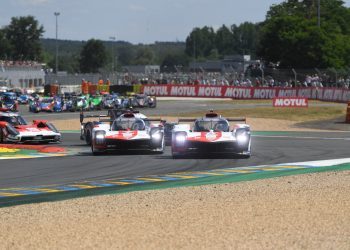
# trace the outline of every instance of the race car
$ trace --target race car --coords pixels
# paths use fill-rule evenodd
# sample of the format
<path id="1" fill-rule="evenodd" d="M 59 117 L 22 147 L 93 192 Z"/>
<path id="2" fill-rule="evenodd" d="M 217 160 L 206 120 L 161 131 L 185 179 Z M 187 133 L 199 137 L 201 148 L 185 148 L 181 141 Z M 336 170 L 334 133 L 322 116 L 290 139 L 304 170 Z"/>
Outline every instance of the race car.
<path id="1" fill-rule="evenodd" d="M 91 131 L 91 150 L 94 155 L 103 153 L 109 150 L 121 150 L 140 149 L 149 150 L 158 153 L 163 153 L 165 145 L 164 136 L 164 131 L 159 119 L 150 119 L 136 111 L 124 111 L 114 119 L 100 119 L 99 121 L 93 122 L 94 125 Z M 107 117 L 105 116 L 95 116 L 101 118 Z M 158 121 L 160 123 L 151 123 L 154 121 Z M 84 116 L 81 118 L 81 122 L 85 118 Z M 86 117 L 93 117 L 90 114 Z"/>
<path id="2" fill-rule="evenodd" d="M 62 100 L 60 97 L 56 96 L 54 97 L 48 97 L 44 98 L 40 101 L 40 105 L 41 111 L 52 112 L 62 112 L 63 108 L 63 105 Z"/>
<path id="3" fill-rule="evenodd" d="M 178 125 L 178 123 L 176 122 L 168 122 L 164 121 L 163 123 L 164 129 L 164 134 L 165 142 L 166 146 L 170 146 L 171 145 L 172 137 L 172 133 L 176 125 Z"/>
<path id="4" fill-rule="evenodd" d="M 29 99 L 29 112 L 32 112 L 37 113 L 41 111 L 41 104 L 39 98 L 33 98 Z"/>
<path id="5" fill-rule="evenodd" d="M 91 95 L 93 96 L 89 96 L 88 100 L 89 104 L 89 109 L 92 110 L 101 110 L 103 105 L 102 99 L 104 98 L 100 95 Z"/>
<path id="6" fill-rule="evenodd" d="M 89 104 L 87 96 L 81 95 L 83 96 L 78 96 L 76 100 L 76 109 L 81 111 L 84 110 L 88 110 L 89 108 Z"/>
<path id="7" fill-rule="evenodd" d="M 18 111 L 18 104 L 17 97 L 16 93 L 10 92 L 4 92 L 6 93 L 1 93 L 0 98 L 0 109 L 3 111 Z"/>
<path id="8" fill-rule="evenodd" d="M 118 107 L 118 97 L 117 95 L 113 95 L 108 94 L 104 95 L 103 99 L 102 103 L 103 101 L 103 108 L 106 109 L 113 109 Z"/>
<path id="9" fill-rule="evenodd" d="M 45 120 L 34 120 L 32 124 L 28 124 L 23 117 L 21 117 L 18 113 L 10 112 L 0 112 L 0 143 L 12 142 L 15 143 L 28 143 L 35 142 L 39 143 L 60 142 L 61 138 L 60 132 L 56 129 L 54 125 Z"/>
<path id="10" fill-rule="evenodd" d="M 23 104 L 24 105 L 29 103 L 30 96 L 26 94 L 22 94 L 18 96 L 17 100 L 19 104 Z"/>
<path id="11" fill-rule="evenodd" d="M 114 120 L 124 113 L 128 112 L 131 110 L 117 109 L 110 109 L 106 115 L 97 115 L 93 114 L 85 115 L 82 110 L 80 113 L 81 133 L 80 139 L 85 141 L 87 145 L 91 145 L 91 139 L 92 131 L 95 125 L 101 124 L 103 122 L 110 122 Z M 98 120 L 96 121 L 91 121 L 91 118 L 98 118 Z M 90 119 L 90 121 L 84 122 L 84 118 L 85 120 L 86 118 Z"/>
<path id="12" fill-rule="evenodd" d="M 63 111 L 75 112 L 78 109 L 77 104 L 77 97 L 75 96 L 65 96 L 63 99 L 64 104 L 63 105 Z"/>
<path id="13" fill-rule="evenodd" d="M 225 118 L 220 116 L 212 111 L 201 118 L 197 119 L 188 119 L 186 118 L 178 120 L 179 124 L 174 127 L 172 134 L 171 149 L 173 158 L 177 158 L 189 154 L 193 153 L 209 155 L 212 154 L 229 154 L 242 157 L 243 158 L 249 158 L 251 154 L 251 133 L 250 126 L 246 124 L 246 118 Z M 183 124 L 183 122 L 194 122 L 192 126 L 189 124 Z M 242 122 L 240 123 L 234 124 L 230 127 L 230 122 Z"/>
<path id="14" fill-rule="evenodd" d="M 143 107 L 156 108 L 157 104 L 157 101 L 155 96 L 150 96 L 143 94 L 134 94 L 129 97 L 129 105 L 132 107 Z"/>

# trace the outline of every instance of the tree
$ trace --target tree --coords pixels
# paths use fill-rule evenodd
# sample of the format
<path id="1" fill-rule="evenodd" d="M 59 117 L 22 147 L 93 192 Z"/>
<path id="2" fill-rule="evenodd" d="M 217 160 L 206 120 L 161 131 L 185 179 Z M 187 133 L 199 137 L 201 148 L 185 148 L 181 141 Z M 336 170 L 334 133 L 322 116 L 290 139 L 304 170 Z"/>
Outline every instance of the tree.
<path id="1" fill-rule="evenodd" d="M 9 42 L 6 37 L 5 30 L 0 29 L 0 59 L 8 59 L 10 57 L 11 53 L 11 47 Z"/>
<path id="2" fill-rule="evenodd" d="M 6 37 L 12 48 L 10 57 L 14 60 L 40 60 L 42 51 L 40 39 L 44 31 L 43 26 L 39 25 L 37 20 L 32 16 L 28 16 L 24 17 L 13 17 L 10 24 L 4 29 Z"/>
<path id="3" fill-rule="evenodd" d="M 257 53 L 267 61 L 274 62 L 280 62 L 281 67 L 310 68 L 320 67 L 321 68 L 331 67 L 340 68 L 349 65 L 349 60 L 350 46 L 348 42 L 350 38 L 349 27 L 345 24 L 350 22 L 350 9 L 343 6 L 343 2 L 338 0 L 325 0 L 321 1 L 321 7 L 322 11 L 321 20 L 321 27 L 317 27 L 317 7 L 314 1 L 305 1 L 290 0 L 278 5 L 273 5 L 267 15 L 267 19 L 262 26 L 261 41 Z"/>
<path id="4" fill-rule="evenodd" d="M 213 29 L 213 28 L 205 26 L 206 27 L 200 28 L 195 28 L 186 39 L 186 47 L 185 51 L 187 55 L 195 58 L 200 57 L 206 57 L 210 55 L 213 49 L 215 49 L 215 33 Z"/>
<path id="5" fill-rule="evenodd" d="M 104 67 L 107 61 L 107 54 L 106 49 L 104 45 L 100 40 L 91 39 L 87 41 L 87 42 L 83 47 L 83 48 L 80 54 L 80 71 L 84 73 L 95 73 L 99 72 L 102 67 Z"/>
<path id="6" fill-rule="evenodd" d="M 256 53 L 256 49 L 259 39 L 259 24 L 249 23 L 251 22 L 244 22 L 238 26 L 234 25 L 231 26 L 232 34 L 233 34 L 234 46 L 234 51 L 240 54 L 249 54 L 254 56 Z"/>
<path id="7" fill-rule="evenodd" d="M 230 55 L 235 53 L 235 47 L 233 34 L 229 28 L 224 25 L 218 29 L 216 33 L 215 42 L 217 50 L 220 55 Z"/>
<path id="8" fill-rule="evenodd" d="M 154 62 L 154 54 L 152 50 L 148 47 L 141 47 L 136 51 L 136 55 L 134 61 L 133 59 L 133 64 L 138 65 L 142 65 L 153 64 Z"/>
<path id="9" fill-rule="evenodd" d="M 177 71 L 176 66 L 179 70 L 183 70 L 184 68 L 188 63 L 188 61 L 186 56 L 184 53 L 180 54 L 176 53 L 170 53 L 166 55 L 162 61 L 161 65 L 161 69 L 166 72 L 175 72 Z"/>

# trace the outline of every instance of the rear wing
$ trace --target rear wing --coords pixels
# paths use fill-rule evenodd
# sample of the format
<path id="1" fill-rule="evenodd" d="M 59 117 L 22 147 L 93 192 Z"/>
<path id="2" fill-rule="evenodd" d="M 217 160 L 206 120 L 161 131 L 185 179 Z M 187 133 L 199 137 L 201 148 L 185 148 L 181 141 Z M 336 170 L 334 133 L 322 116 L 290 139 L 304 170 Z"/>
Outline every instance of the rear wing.
<path id="1" fill-rule="evenodd" d="M 178 123 L 187 122 L 194 122 L 198 119 L 192 118 L 179 118 L 178 121 Z"/>
<path id="2" fill-rule="evenodd" d="M 86 115 L 82 112 L 80 112 L 80 123 L 83 124 L 84 119 L 89 118 L 98 118 L 99 122 L 110 122 L 111 120 L 110 116 L 108 115 L 104 115 L 90 114 Z M 106 118 L 109 117 L 109 119 L 104 119 L 102 118 Z"/>
<path id="3" fill-rule="evenodd" d="M 112 122 L 116 119 L 123 114 L 132 112 L 133 113 L 139 113 L 139 111 L 127 109 L 112 109 L 107 111 L 109 112 L 105 115 L 95 114 L 91 114 L 85 115 L 82 110 L 80 113 L 80 123 L 83 124 L 84 119 L 87 118 L 98 118 L 98 121 L 101 122 Z M 158 120 L 159 122 L 160 118 L 156 120 L 157 122 Z"/>
<path id="4" fill-rule="evenodd" d="M 227 118 L 225 119 L 229 122 L 242 122 L 246 123 L 246 118 L 244 117 L 238 117 L 234 118 Z"/>
<path id="5" fill-rule="evenodd" d="M 242 122 L 246 123 L 246 118 L 244 117 L 231 117 L 227 118 L 223 118 L 225 119 L 229 122 Z M 194 118 L 179 118 L 178 121 L 178 123 L 189 122 L 194 122 L 198 119 Z"/>
<path id="6" fill-rule="evenodd" d="M 150 121 L 153 122 L 165 122 L 165 120 L 161 118 L 145 118 L 144 120 Z"/>

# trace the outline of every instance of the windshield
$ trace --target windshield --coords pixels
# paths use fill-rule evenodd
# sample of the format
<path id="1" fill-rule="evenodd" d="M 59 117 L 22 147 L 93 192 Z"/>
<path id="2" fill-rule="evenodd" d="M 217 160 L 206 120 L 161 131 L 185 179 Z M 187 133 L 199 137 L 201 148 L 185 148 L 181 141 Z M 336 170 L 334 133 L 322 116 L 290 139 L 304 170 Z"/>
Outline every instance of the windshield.
<path id="1" fill-rule="evenodd" d="M 195 122 L 194 131 L 197 132 L 208 132 L 211 130 L 215 131 L 216 132 L 228 132 L 229 130 L 229 125 L 227 121 L 223 120 L 201 120 Z"/>
<path id="2" fill-rule="evenodd" d="M 9 95 L 5 95 L 4 97 L 4 100 L 16 100 L 16 95 L 15 94 L 11 95 L 13 94 Z"/>
<path id="3" fill-rule="evenodd" d="M 145 130 L 145 123 L 143 120 L 139 119 L 134 119 L 126 119 L 118 120 L 113 123 L 112 130 L 115 131 L 135 130 Z"/>
<path id="4" fill-rule="evenodd" d="M 15 126 L 18 125 L 27 125 L 27 122 L 20 116 L 1 116 L 0 119 L 0 121 L 4 121 L 9 123 Z"/>

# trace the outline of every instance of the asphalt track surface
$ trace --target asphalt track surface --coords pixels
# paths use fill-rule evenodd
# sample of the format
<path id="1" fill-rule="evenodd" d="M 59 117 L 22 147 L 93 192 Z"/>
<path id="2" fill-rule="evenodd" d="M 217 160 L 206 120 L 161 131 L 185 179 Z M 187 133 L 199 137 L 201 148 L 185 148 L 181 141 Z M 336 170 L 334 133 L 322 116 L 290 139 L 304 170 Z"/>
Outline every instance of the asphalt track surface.
<path id="1" fill-rule="evenodd" d="M 21 187 L 56 184 L 70 184 L 74 182 L 89 180 L 103 180 L 111 178 L 127 178 L 157 174 L 164 174 L 182 171 L 193 171 L 235 167 L 252 166 L 285 163 L 343 158 L 349 157 L 350 139 L 350 133 L 309 133 L 304 133 L 256 135 L 252 139 L 253 156 L 249 159 L 238 159 L 234 157 L 216 157 L 212 158 L 200 157 L 172 160 L 169 146 L 163 155 L 156 155 L 138 151 L 126 154 L 116 153 L 99 156 L 94 156 L 90 153 L 90 149 L 79 140 L 79 134 L 73 133 L 64 133 L 62 145 L 75 149 L 77 155 L 61 157 L 7 160 L 0 160 L 0 188 Z"/>
<path id="2" fill-rule="evenodd" d="M 255 134 L 252 139 L 252 155 L 250 159 L 241 159 L 233 157 L 200 157 L 173 160 L 168 146 L 163 155 L 157 155 L 140 151 L 125 153 L 116 153 L 99 156 L 93 156 L 88 147 L 79 138 L 79 133 L 64 133 L 62 146 L 70 148 L 75 154 L 63 157 L 7 160 L 0 160 L 0 188 L 21 187 L 56 184 L 70 184 L 74 182 L 100 180 L 112 178 L 128 178 L 141 176 L 165 174 L 183 171 L 195 171 L 226 168 L 275 164 L 342 158 L 347 158 L 350 154 L 350 132 L 331 132 L 327 133 L 308 132 Z M 184 106 L 191 105 L 191 109 L 206 111 L 209 107 L 203 102 L 182 101 L 180 102 L 164 102 L 161 109 L 145 109 L 145 114 L 152 114 L 156 115 L 169 114 L 182 109 L 187 111 Z M 26 107 L 22 107 L 24 116 L 29 120 L 34 118 L 47 119 L 61 119 L 78 118 L 78 113 L 50 114 L 29 114 Z M 221 105 L 231 105 L 223 103 L 217 103 L 214 108 L 219 109 Z"/>

